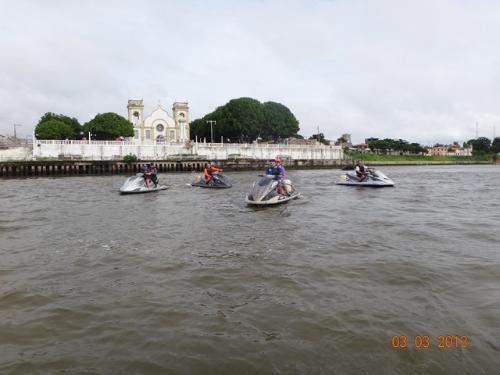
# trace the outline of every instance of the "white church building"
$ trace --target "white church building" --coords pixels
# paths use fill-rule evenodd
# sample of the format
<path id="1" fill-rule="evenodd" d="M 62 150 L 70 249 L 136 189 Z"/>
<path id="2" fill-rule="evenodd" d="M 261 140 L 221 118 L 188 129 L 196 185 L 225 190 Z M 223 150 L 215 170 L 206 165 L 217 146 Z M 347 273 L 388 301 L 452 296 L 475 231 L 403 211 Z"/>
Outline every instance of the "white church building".
<path id="1" fill-rule="evenodd" d="M 177 102 L 173 103 L 172 112 L 172 116 L 159 105 L 149 116 L 144 117 L 144 105 L 143 100 L 129 100 L 127 105 L 128 113 L 128 119 L 134 126 L 134 140 L 143 144 L 151 144 L 167 142 L 170 143 L 179 143 L 188 141 L 190 139 L 189 120 L 189 108 L 187 102 Z"/>

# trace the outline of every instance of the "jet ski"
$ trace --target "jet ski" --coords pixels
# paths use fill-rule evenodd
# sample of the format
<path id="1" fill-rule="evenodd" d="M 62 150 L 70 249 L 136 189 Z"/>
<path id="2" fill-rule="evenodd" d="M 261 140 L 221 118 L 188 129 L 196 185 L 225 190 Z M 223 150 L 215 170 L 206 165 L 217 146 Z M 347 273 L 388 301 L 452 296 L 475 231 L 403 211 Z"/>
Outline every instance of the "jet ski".
<path id="1" fill-rule="evenodd" d="M 293 186 L 290 180 L 284 179 L 283 183 L 287 194 L 279 194 L 277 191 L 278 179 L 271 175 L 264 175 L 258 182 L 254 182 L 251 192 L 246 197 L 245 201 L 248 205 L 257 206 L 275 205 L 285 203 L 293 199 L 297 199 L 300 195 Z"/>
<path id="2" fill-rule="evenodd" d="M 227 177 L 219 173 L 213 173 L 212 176 L 213 177 L 211 181 L 207 184 L 205 180 L 204 176 L 197 176 L 194 183 L 189 184 L 192 186 L 206 188 L 212 188 L 217 189 L 230 188 L 233 186 L 230 182 Z"/>
<path id="3" fill-rule="evenodd" d="M 355 171 L 349 172 L 341 176 L 341 178 L 337 185 L 355 186 L 370 187 L 394 187 L 394 182 L 381 172 L 377 170 L 373 169 L 368 169 L 367 173 L 368 177 L 364 181 L 360 181 Z"/>
<path id="4" fill-rule="evenodd" d="M 121 186 L 119 190 L 121 194 L 138 194 L 145 193 L 154 192 L 167 189 L 167 186 L 162 185 L 152 186 L 148 189 L 145 185 L 144 177 L 142 173 L 139 173 L 134 176 L 128 177 L 122 186 Z"/>

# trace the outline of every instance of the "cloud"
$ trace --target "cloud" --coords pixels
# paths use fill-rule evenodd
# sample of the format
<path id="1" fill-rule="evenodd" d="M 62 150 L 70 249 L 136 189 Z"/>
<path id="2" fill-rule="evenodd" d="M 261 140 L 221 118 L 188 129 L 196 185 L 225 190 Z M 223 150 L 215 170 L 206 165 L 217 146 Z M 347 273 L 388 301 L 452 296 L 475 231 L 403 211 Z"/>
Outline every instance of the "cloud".
<path id="1" fill-rule="evenodd" d="M 343 133 L 351 133 L 356 143 L 369 136 L 399 138 L 425 143 L 461 141 L 475 136 L 475 122 L 479 123 L 480 135 L 492 137 L 492 127 L 500 123 L 497 105 L 500 98 L 497 88 L 500 82 L 498 41 L 500 4 L 493 1 L 340 1 L 187 1 L 183 2 L 147 1 L 140 4 L 132 1 L 21 1 L 4 3 L 3 36 L 0 40 L 0 101 L 3 109 L 0 113 L 0 133 L 12 133 L 12 123 L 22 123 L 19 133 L 29 134 L 42 114 L 49 111 L 75 116 L 84 122 L 101 112 L 113 111 L 125 115 L 127 99 L 144 98 L 148 110 L 152 110 L 159 100 L 167 108 L 175 100 L 189 100 L 192 118 L 201 116 L 235 97 L 250 96 L 262 101 L 273 100 L 287 105 L 297 117 L 304 135 L 311 135 L 319 127 L 329 138 L 337 138 Z"/>

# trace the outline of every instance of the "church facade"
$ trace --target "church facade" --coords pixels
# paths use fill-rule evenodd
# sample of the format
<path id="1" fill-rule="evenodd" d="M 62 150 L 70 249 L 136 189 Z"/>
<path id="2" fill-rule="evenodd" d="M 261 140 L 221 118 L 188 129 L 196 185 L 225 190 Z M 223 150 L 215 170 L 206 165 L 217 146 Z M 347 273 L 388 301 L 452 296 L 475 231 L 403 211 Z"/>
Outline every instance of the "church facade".
<path id="1" fill-rule="evenodd" d="M 189 118 L 189 108 L 187 102 L 177 102 L 173 103 L 172 112 L 172 116 L 159 105 L 149 116 L 144 117 L 144 105 L 143 100 L 129 100 L 127 105 L 128 113 L 128 120 L 134 125 L 134 140 L 141 143 L 146 144 L 162 143 L 164 142 L 173 143 L 185 142 L 190 139 Z"/>

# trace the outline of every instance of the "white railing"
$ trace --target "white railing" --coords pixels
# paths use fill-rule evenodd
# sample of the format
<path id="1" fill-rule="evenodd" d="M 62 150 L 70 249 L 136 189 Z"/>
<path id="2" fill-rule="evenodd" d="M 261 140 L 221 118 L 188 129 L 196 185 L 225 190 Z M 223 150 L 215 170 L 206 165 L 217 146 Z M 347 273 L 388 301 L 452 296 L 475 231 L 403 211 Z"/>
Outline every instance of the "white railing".
<path id="1" fill-rule="evenodd" d="M 318 144 L 282 144 L 258 143 L 260 144 L 252 143 L 216 143 L 194 142 L 189 143 L 190 147 L 195 145 L 204 147 L 219 148 L 232 148 L 236 147 L 241 148 L 265 148 L 263 149 L 274 148 L 301 149 L 341 149 L 341 146 Z M 40 140 L 36 139 L 33 141 L 35 144 L 54 145 L 113 145 L 118 146 L 122 145 L 145 146 L 177 146 L 185 144 L 184 142 L 154 142 L 124 141 L 82 140 Z"/>

